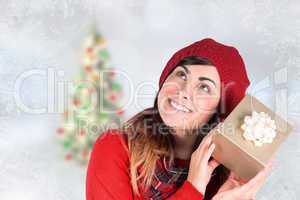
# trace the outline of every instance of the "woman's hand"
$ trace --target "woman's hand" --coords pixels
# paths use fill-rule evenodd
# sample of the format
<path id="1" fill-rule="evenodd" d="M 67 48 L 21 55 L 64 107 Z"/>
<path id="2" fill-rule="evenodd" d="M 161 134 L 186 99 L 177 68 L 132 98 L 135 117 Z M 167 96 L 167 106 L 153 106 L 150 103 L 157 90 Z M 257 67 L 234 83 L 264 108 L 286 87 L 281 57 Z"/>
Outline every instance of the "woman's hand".
<path id="1" fill-rule="evenodd" d="M 198 148 L 192 153 L 191 158 L 189 171 L 188 175 L 187 180 L 194 185 L 197 189 L 199 191 L 204 195 L 206 188 L 207 185 L 211 177 L 211 175 L 214 170 L 220 163 L 213 159 L 209 160 L 215 148 L 215 144 L 212 143 L 212 134 L 210 133 L 204 137 L 201 142 Z"/>
<path id="2" fill-rule="evenodd" d="M 264 183 L 269 174 L 270 174 L 274 160 L 274 156 L 269 162 L 265 168 L 261 171 L 254 177 L 248 181 L 246 182 L 241 179 L 239 179 L 232 171 L 229 176 L 229 177 L 225 183 L 221 186 L 217 193 L 213 198 L 213 200 L 253 200 L 261 187 Z"/>

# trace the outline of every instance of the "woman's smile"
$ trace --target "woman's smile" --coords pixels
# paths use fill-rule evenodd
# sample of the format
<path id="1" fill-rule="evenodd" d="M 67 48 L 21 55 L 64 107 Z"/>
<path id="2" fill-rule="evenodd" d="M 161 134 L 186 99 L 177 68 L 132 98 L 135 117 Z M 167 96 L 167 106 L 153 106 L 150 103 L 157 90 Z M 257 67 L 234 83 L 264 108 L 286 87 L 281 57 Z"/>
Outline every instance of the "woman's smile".
<path id="1" fill-rule="evenodd" d="M 180 112 L 187 113 L 192 113 L 192 110 L 186 106 L 181 104 L 177 103 L 178 102 L 170 98 L 168 98 L 168 106 L 171 107 L 171 108 L 176 110 Z"/>

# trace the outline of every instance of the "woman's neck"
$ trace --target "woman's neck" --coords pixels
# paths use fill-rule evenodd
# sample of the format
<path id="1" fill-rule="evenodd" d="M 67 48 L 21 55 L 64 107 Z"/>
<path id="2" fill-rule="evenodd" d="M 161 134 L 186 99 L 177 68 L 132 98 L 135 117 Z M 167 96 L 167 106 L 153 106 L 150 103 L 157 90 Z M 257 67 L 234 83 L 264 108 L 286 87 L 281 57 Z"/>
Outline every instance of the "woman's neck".
<path id="1" fill-rule="evenodd" d="M 193 154 L 193 149 L 197 136 L 196 134 L 188 133 L 187 131 L 183 130 L 175 129 L 173 135 L 175 142 L 175 156 L 176 158 L 185 159 L 185 160 L 190 159 L 192 152 Z"/>

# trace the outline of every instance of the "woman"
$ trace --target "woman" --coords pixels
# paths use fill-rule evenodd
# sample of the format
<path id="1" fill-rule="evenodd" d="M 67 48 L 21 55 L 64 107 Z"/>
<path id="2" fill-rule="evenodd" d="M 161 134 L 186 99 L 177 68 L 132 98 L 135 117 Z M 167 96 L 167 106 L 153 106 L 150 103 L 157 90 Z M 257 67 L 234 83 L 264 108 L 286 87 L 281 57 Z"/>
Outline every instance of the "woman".
<path id="1" fill-rule="evenodd" d="M 244 63 L 236 48 L 222 44 L 209 37 L 191 44 L 176 52 L 171 58 L 163 70 L 159 80 L 159 90 L 155 99 L 154 106 L 137 114 L 130 119 L 120 129 L 110 129 L 104 132 L 97 140 L 93 148 L 88 168 L 86 182 L 86 200 L 150 199 L 156 200 L 165 199 L 176 200 L 211 199 L 216 200 L 220 199 L 239 200 L 253 199 L 267 177 L 271 170 L 272 163 L 270 162 L 267 167 L 247 182 L 240 179 L 211 157 L 215 147 L 212 141 L 213 128 L 219 123 L 223 121 L 244 96 L 246 90 L 250 83 L 245 68 Z"/>

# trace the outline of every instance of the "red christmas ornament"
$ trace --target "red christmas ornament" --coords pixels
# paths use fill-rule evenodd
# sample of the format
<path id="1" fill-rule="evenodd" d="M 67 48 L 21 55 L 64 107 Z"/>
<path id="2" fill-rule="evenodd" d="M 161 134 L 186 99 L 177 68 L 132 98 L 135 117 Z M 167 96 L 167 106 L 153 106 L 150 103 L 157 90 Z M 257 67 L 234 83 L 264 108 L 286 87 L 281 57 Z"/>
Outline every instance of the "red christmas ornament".
<path id="1" fill-rule="evenodd" d="M 93 51 L 93 48 L 87 48 L 87 51 L 90 55 Z"/>
<path id="2" fill-rule="evenodd" d="M 125 113 L 124 112 L 123 110 L 119 110 L 117 113 L 117 115 L 121 116 Z"/>
<path id="3" fill-rule="evenodd" d="M 73 102 L 74 105 L 76 106 L 80 105 L 80 101 L 78 99 L 74 99 Z"/>
<path id="4" fill-rule="evenodd" d="M 113 92 L 110 96 L 110 100 L 115 101 L 117 99 L 117 95 L 114 93 Z"/>
<path id="5" fill-rule="evenodd" d="M 79 132 L 80 136 L 84 136 L 86 134 L 84 130 L 82 129 L 81 128 Z"/>
<path id="6" fill-rule="evenodd" d="M 72 155 L 69 153 L 65 155 L 65 160 L 71 160 L 72 159 Z"/>
<path id="7" fill-rule="evenodd" d="M 57 129 L 56 132 L 60 135 L 62 135 L 64 132 L 64 128 L 61 127 Z"/>
<path id="8" fill-rule="evenodd" d="M 90 66 L 86 66 L 85 69 L 86 72 L 89 73 L 92 71 L 92 67 Z"/>

